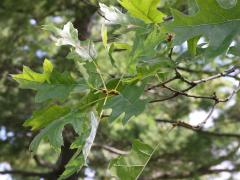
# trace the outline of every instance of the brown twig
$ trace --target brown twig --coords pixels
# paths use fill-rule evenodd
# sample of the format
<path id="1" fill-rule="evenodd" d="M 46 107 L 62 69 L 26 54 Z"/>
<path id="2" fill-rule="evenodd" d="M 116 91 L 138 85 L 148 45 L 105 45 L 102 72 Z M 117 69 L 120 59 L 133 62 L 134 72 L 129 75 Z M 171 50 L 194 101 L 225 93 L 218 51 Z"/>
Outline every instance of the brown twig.
<path id="1" fill-rule="evenodd" d="M 152 86 L 146 89 L 148 90 L 145 91 L 148 91 L 154 89 L 158 87 L 160 87 L 173 81 L 179 78 L 176 76 L 173 77 L 167 80 L 156 85 Z"/>
<path id="2" fill-rule="evenodd" d="M 22 170 L 3 170 L 5 171 L 0 171 L 0 174 L 15 174 L 20 175 L 24 177 L 36 177 L 36 176 L 38 177 L 47 178 L 51 177 L 51 173 L 53 172 L 47 173 L 42 173 L 34 172 L 30 172 Z"/>
<path id="3" fill-rule="evenodd" d="M 183 121 L 170 120 L 164 119 L 156 119 L 156 122 L 161 123 L 171 124 L 175 127 L 180 127 L 197 132 L 198 133 L 202 134 L 216 137 L 229 138 L 235 138 L 240 139 L 240 134 L 231 133 L 227 133 L 215 132 L 203 130 L 200 128 L 187 123 Z"/>
<path id="4" fill-rule="evenodd" d="M 130 152 L 126 151 L 120 150 L 116 148 L 106 145 L 104 145 L 95 143 L 94 142 L 93 147 L 97 148 L 101 148 L 115 154 L 120 155 L 126 155 Z"/>

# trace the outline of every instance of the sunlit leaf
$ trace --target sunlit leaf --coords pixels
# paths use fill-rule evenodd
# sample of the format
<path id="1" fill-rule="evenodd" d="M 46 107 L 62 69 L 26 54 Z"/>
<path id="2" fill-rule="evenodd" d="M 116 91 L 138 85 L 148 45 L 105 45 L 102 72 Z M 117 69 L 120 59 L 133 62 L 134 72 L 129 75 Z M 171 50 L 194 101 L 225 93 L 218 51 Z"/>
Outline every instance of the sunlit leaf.
<path id="1" fill-rule="evenodd" d="M 77 29 L 74 28 L 72 23 L 71 22 L 67 22 L 69 23 L 65 24 L 62 30 L 52 26 L 44 26 L 44 29 L 49 30 L 54 33 L 55 37 L 54 36 L 54 41 L 55 41 L 57 46 L 68 45 L 74 47 L 76 53 L 84 60 L 88 60 L 90 61 L 97 56 L 97 54 L 93 43 L 90 42 L 86 45 L 82 45 L 82 44 L 78 38 L 78 33 Z"/>
<path id="2" fill-rule="evenodd" d="M 53 71 L 53 66 L 51 62 L 47 59 L 45 59 L 43 65 L 43 73 L 37 73 L 31 70 L 29 67 L 23 66 L 23 72 L 20 74 L 12 75 L 13 79 L 17 81 L 23 89 L 24 88 L 30 86 L 32 86 L 27 84 L 32 82 L 35 83 L 42 83 L 48 80 L 50 75 L 51 75 L 52 69 Z"/>
<path id="3" fill-rule="evenodd" d="M 46 60 L 45 59 L 43 66 L 44 71 L 42 74 L 34 72 L 29 68 L 25 66 L 24 66 L 22 74 L 13 75 L 13 79 L 17 81 L 20 85 L 21 88 L 28 89 L 32 89 L 37 91 L 36 97 L 35 98 L 36 102 L 42 102 L 51 99 L 61 100 L 62 101 L 66 99 L 73 90 L 75 90 L 75 92 L 79 92 L 80 88 L 82 92 L 87 91 L 88 87 L 84 81 L 80 80 L 78 82 L 74 80 L 70 74 L 66 72 L 64 73 L 59 73 L 58 71 L 54 70 L 53 71 L 53 66 L 50 61 Z"/>
<path id="4" fill-rule="evenodd" d="M 125 8 L 126 8 L 131 15 L 142 20 L 146 23 L 159 23 L 163 22 L 163 18 L 165 15 L 157 9 L 157 5 L 159 4 L 160 0 L 123 0 L 119 0 L 119 3 Z"/>
<path id="5" fill-rule="evenodd" d="M 102 3 L 99 3 L 100 9 L 101 14 L 102 12 L 102 16 L 104 16 L 105 22 L 107 24 L 124 24 L 126 23 L 128 18 L 127 17 L 127 16 L 118 9 L 115 7 L 111 6 L 109 7 Z"/>
<path id="6" fill-rule="evenodd" d="M 101 35 L 103 44 L 105 48 L 107 47 L 108 39 L 107 31 L 107 27 L 103 24 L 102 23 Z"/>

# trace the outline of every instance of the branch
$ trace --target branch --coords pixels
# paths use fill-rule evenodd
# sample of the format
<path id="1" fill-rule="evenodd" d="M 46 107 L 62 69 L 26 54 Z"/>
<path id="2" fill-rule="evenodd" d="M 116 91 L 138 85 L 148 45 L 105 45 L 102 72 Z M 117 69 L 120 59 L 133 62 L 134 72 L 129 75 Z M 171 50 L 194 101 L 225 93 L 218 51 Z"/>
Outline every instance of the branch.
<path id="1" fill-rule="evenodd" d="M 162 82 L 156 85 L 150 87 L 145 91 L 148 91 L 154 89 L 158 87 L 160 87 L 173 81 L 179 78 L 177 76 L 173 76 L 175 77 L 171 78 L 168 80 L 164 82 Z"/>
<path id="2" fill-rule="evenodd" d="M 148 103 L 152 103 L 161 102 L 172 99 L 180 95 L 181 95 L 181 93 L 184 93 L 195 87 L 195 85 L 192 85 L 187 88 L 181 91 L 181 92 L 180 94 L 178 91 L 174 92 L 174 94 L 172 96 L 161 99 L 153 100 Z M 165 86 L 164 84 L 163 86 Z"/>
<path id="3" fill-rule="evenodd" d="M 219 101 L 216 96 L 215 94 L 212 96 L 200 96 L 188 94 L 185 92 L 189 90 L 189 87 L 188 89 L 183 91 L 179 91 L 165 85 L 163 85 L 163 87 L 177 94 L 182 95 L 188 97 L 190 97 L 198 99 L 208 99 L 216 101 Z"/>
<path id="4" fill-rule="evenodd" d="M 222 156 L 221 156 L 217 159 L 215 159 L 209 163 L 204 165 L 201 167 L 195 170 L 189 172 L 185 172 L 181 174 L 176 174 L 170 173 L 172 174 L 166 173 L 164 174 L 160 172 L 160 173 L 153 174 L 153 175 L 150 179 L 171 179 L 180 179 L 189 177 L 193 177 L 197 175 L 211 174 L 216 173 L 223 172 L 236 171 L 240 169 L 239 165 L 235 165 L 237 166 L 233 169 L 212 169 L 210 168 L 221 163 L 226 160 L 228 160 L 235 155 L 238 150 L 240 146 L 240 144 L 238 144 L 235 148 L 226 155 Z M 160 158 L 165 156 L 165 154 L 164 154 L 160 156 L 155 158 L 156 160 L 160 157 Z M 173 155 L 174 154 L 167 154 L 171 157 L 173 157 Z M 176 159 L 179 157 L 174 157 Z"/>
<path id="5" fill-rule="evenodd" d="M 230 133 L 225 133 L 215 132 L 203 130 L 197 126 L 192 126 L 192 125 L 182 121 L 169 120 L 163 119 L 156 119 L 156 122 L 161 123 L 165 123 L 174 125 L 172 126 L 175 127 L 182 127 L 186 129 L 194 131 L 201 134 L 217 137 L 230 138 L 235 138 L 240 139 L 240 134 Z"/>
<path id="6" fill-rule="evenodd" d="M 218 73 L 215 71 L 211 71 L 199 70 L 191 69 L 179 66 L 178 65 L 177 69 L 183 71 L 190 73 L 204 74 L 211 75 Z"/>
<path id="7" fill-rule="evenodd" d="M 240 90 L 240 80 L 238 85 L 227 98 L 223 99 L 218 98 L 215 93 L 211 96 L 203 96 L 193 95 L 186 93 L 188 91 L 196 86 L 198 84 L 193 84 L 187 88 L 181 91 L 174 89 L 163 84 L 162 87 L 165 88 L 174 93 L 172 96 L 162 99 L 153 100 L 148 103 L 152 103 L 161 102 L 172 99 L 180 95 L 192 98 L 199 99 L 207 99 L 215 101 L 215 104 L 227 102 Z"/>
<path id="8" fill-rule="evenodd" d="M 57 168 L 56 165 L 50 163 L 41 159 L 36 155 L 34 155 L 33 158 L 38 166 L 39 166 L 51 169 L 56 169 Z"/>
<path id="9" fill-rule="evenodd" d="M 110 146 L 98 144 L 94 143 L 93 146 L 93 147 L 97 148 L 101 148 L 115 154 L 120 155 L 126 155 L 130 153 L 127 151 L 120 150 Z"/>
<path id="10" fill-rule="evenodd" d="M 210 77 L 195 81 L 193 81 L 193 83 L 198 84 L 202 83 L 216 79 L 221 78 L 219 77 L 224 77 L 234 72 L 240 68 L 238 66 L 234 66 L 234 67 L 224 71 L 225 72 L 221 73 L 211 76 Z"/>
<path id="11" fill-rule="evenodd" d="M 223 172 L 231 172 L 231 173 L 235 172 L 239 172 L 240 168 L 240 165 L 237 165 L 235 168 L 231 169 L 217 169 L 213 170 L 209 169 L 199 168 L 198 170 L 187 173 L 177 174 L 168 173 L 164 174 L 163 173 L 159 173 L 159 175 L 155 175 L 155 176 L 151 178 L 147 178 L 146 180 L 153 180 L 157 179 L 155 180 L 162 179 L 184 179 L 193 177 L 197 175 L 201 175 L 200 176 L 204 175 L 217 174 Z"/>
<path id="12" fill-rule="evenodd" d="M 3 171 L 0 171 L 0 174 L 15 174 L 20 175 L 26 177 L 37 177 L 35 176 L 45 178 L 50 177 L 52 172 L 44 173 L 33 172 L 29 172 L 21 170 L 7 170 Z"/>

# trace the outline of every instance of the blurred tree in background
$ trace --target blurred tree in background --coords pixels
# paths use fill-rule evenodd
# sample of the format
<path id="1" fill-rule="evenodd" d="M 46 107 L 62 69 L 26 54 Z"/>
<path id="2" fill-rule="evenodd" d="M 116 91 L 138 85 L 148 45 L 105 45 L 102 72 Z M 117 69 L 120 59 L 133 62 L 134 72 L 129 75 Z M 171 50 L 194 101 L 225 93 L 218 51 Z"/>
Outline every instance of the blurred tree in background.
<path id="1" fill-rule="evenodd" d="M 33 1 L 25 0 L 14 1 L 10 0 L 1 0 L 0 5 L 0 100 L 0 162 L 10 164 L 10 169 L 0 169 L 0 173 L 9 174 L 15 179 L 56 179 L 64 172 L 64 167 L 74 154 L 74 150 L 69 149 L 74 132 L 70 127 L 66 127 L 63 132 L 64 144 L 60 152 L 53 151 L 47 143 L 41 144 L 37 154 L 33 156 L 28 149 L 29 145 L 35 134 L 28 128 L 22 126 L 25 120 L 31 117 L 33 110 L 42 106 L 34 102 L 34 93 L 29 90 L 19 90 L 17 83 L 11 79 L 10 74 L 16 74 L 20 72 L 23 64 L 37 71 L 42 67 L 43 60 L 47 58 L 54 62 L 60 72 L 69 71 L 74 75 L 80 74 L 73 61 L 67 60 L 68 48 L 64 47 L 56 47 L 52 41 L 50 34 L 42 29 L 42 25 L 49 24 L 54 24 L 61 28 L 66 22 L 71 21 L 78 32 L 79 39 L 84 40 L 89 38 L 96 42 L 101 41 L 100 28 L 104 19 L 99 11 L 98 2 L 85 0 L 37 0 Z M 160 147 L 153 156 L 140 179 L 212 179 L 223 176 L 222 172 L 230 172 L 225 179 L 239 179 L 240 164 L 239 159 L 240 154 L 239 147 L 240 132 L 239 127 L 239 115 L 240 111 L 239 100 L 239 94 L 235 95 L 231 100 L 226 103 L 219 104 L 213 109 L 212 99 L 202 98 L 191 98 L 179 95 L 166 88 L 154 88 L 149 91 L 150 96 L 165 98 L 175 94 L 175 98 L 162 102 L 150 104 L 142 115 L 132 119 L 125 127 L 119 121 L 113 124 L 103 121 L 100 125 L 89 159 L 88 167 L 81 170 L 79 174 L 72 175 L 69 179 L 85 178 L 93 174 L 95 179 L 110 179 L 111 177 L 107 169 L 109 161 L 118 155 L 125 155 L 130 151 L 132 140 L 139 139 L 148 144 L 153 145 L 160 142 Z M 199 55 L 193 58 L 188 52 L 185 44 L 177 47 L 172 51 L 172 56 L 178 63 L 178 70 L 186 79 L 196 80 L 215 75 L 230 69 L 234 65 L 239 65 L 239 47 L 235 46 L 240 40 L 239 35 L 234 38 L 230 54 L 206 59 Z M 209 84 L 202 84 L 191 92 L 203 96 L 216 93 L 224 98 L 226 93 L 230 94 L 233 87 L 239 80 L 238 74 L 230 74 L 234 77 L 224 77 L 213 81 Z M 102 46 L 97 46 L 100 58 L 100 67 L 107 76 L 114 77 L 125 71 L 128 54 L 118 50 L 112 54 L 116 59 L 119 70 L 113 69 L 110 60 Z M 167 14 L 171 14 L 170 8 L 177 9 L 186 14 L 194 14 L 197 10 L 195 1 L 171 0 L 162 0 L 158 9 Z M 205 125 L 203 129 L 194 129 L 190 124 L 196 125 L 208 116 L 210 110 L 212 116 Z M 187 88 L 179 80 L 171 84 L 176 89 L 182 89 Z M 217 0 L 223 7 L 231 7 L 233 1 Z M 115 1 L 100 1 L 109 5 L 121 6 Z M 130 33 L 123 38 L 126 42 L 134 36 Z M 163 79 L 167 79 L 174 75 L 174 72 L 168 72 Z M 109 40 L 118 40 L 119 35 L 110 35 Z M 72 95 L 71 102 L 76 103 L 78 97 Z M 109 28 L 110 34 L 115 32 L 118 27 Z M 145 49 L 139 54 L 149 52 L 147 48 Z M 205 41 L 201 39 L 204 46 Z"/>

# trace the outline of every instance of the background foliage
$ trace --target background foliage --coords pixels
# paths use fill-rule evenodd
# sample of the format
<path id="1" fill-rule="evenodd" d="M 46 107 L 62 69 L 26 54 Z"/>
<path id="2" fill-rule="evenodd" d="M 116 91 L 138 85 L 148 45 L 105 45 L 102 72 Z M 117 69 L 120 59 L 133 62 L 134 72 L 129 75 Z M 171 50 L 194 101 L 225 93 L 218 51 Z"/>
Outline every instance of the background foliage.
<path id="1" fill-rule="evenodd" d="M 229 172 L 233 179 L 238 179 L 237 173 L 240 167 L 239 160 L 239 95 L 232 92 L 239 80 L 239 2 L 236 6 L 236 1 L 210 0 L 206 3 L 202 0 L 198 0 L 198 6 L 194 0 L 149 1 L 137 4 L 137 11 L 132 4 L 136 1 L 101 1 L 103 7 L 114 5 L 122 10 L 109 15 L 99 10 L 98 3 L 94 1 L 56 0 L 33 1 L 23 0 L 16 1 L 4 0 L 0 2 L 0 72 L 1 76 L 0 87 L 0 139 L 0 161 L 11 164 L 11 169 L 1 169 L 2 174 L 10 174 L 16 179 L 55 179 L 62 174 L 67 163 L 71 158 L 63 177 L 73 173 L 68 179 L 85 178 L 93 171 L 95 179 L 108 179 L 112 176 L 110 170 L 115 172 L 123 179 L 127 179 L 121 171 L 126 171 L 138 174 L 142 169 L 116 169 L 117 163 L 126 165 L 138 163 L 145 168 L 140 179 L 212 179 L 220 176 L 222 172 Z M 110 89 L 116 86 L 123 73 L 123 79 L 115 93 L 121 92 L 121 96 L 115 96 L 106 102 L 106 108 L 112 108 L 112 114 L 108 117 L 110 112 L 106 111 L 100 124 L 95 120 L 96 112 L 87 115 L 71 111 L 69 107 L 82 107 L 95 99 L 104 97 L 104 92 L 90 92 L 90 96 L 79 101 L 86 92 L 87 87 L 101 87 L 101 79 L 93 63 L 86 63 L 85 67 L 87 72 L 83 73 L 81 63 L 74 50 L 87 60 L 89 51 L 79 51 L 75 43 L 79 37 L 81 41 L 89 39 L 93 42 L 98 53 L 97 62 L 105 81 L 112 79 L 107 85 Z M 99 126 L 96 137 L 87 161 L 88 167 L 83 167 L 78 174 L 74 174 L 84 162 L 84 157 L 75 148 L 83 147 L 88 148 L 81 138 L 75 139 L 76 134 L 87 139 L 89 133 L 94 134 L 95 126 Z M 61 38 L 61 34 L 53 28 L 53 24 L 60 29 L 69 21 L 73 22 L 73 26 L 79 31 L 71 31 L 73 43 Z M 37 94 L 30 90 L 20 90 L 16 82 L 11 78 L 9 74 L 21 74 L 23 64 L 40 74 L 36 74 L 29 69 L 25 68 L 26 75 L 15 75 L 14 79 L 23 87 L 38 90 Z M 157 25 L 162 22 L 165 15 L 173 15 L 174 21 L 162 26 Z M 210 112 L 212 116 L 201 129 L 196 129 L 193 124 L 197 125 L 205 119 Z M 59 45 L 70 44 L 74 47 L 69 55 L 69 46 L 55 46 L 56 37 Z M 26 79 L 34 77 L 35 83 L 31 84 L 20 80 L 24 77 Z M 45 137 L 55 148 L 50 147 L 48 142 L 44 141 L 37 147 L 41 137 Z M 30 146 L 31 150 L 38 152 L 34 155 L 27 151 L 33 137 L 37 137 Z M 176 32 L 173 40 L 166 32 Z M 51 127 L 46 128 L 39 134 L 38 130 L 47 126 L 51 122 Z M 181 92 L 189 86 L 193 88 L 190 92 Z M 161 83 L 171 79 L 170 86 Z M 127 155 L 125 158 L 114 159 L 119 155 Z M 87 42 L 81 42 L 85 47 L 89 47 Z M 141 85 L 131 84 L 141 80 Z M 41 25 L 47 25 L 43 28 L 54 32 L 43 30 Z M 225 99 L 234 94 L 232 100 Z M 102 109 L 100 102 L 96 110 Z M 125 106 L 130 98 L 130 106 Z M 210 81 L 205 79 L 217 76 Z M 151 157 L 146 167 L 144 165 L 147 161 Z M 109 119 L 115 122 L 109 124 Z M 65 125 L 70 122 L 73 126 Z M 76 161 L 72 160 L 73 153 Z M 126 15 L 120 13 L 128 11 Z M 206 38 L 199 38 L 202 34 Z M 44 61 L 45 57 L 51 61 Z M 35 124 L 44 120 L 42 124 Z M 60 137 L 63 129 L 63 138 Z M 126 115 L 120 116 L 124 111 Z M 124 127 L 122 123 L 128 122 Z M 182 44 L 187 39 L 188 43 Z M 150 13 L 144 13 L 150 9 Z M 86 85 L 84 78 L 88 81 Z M 55 149 L 63 144 L 61 148 Z M 105 21 L 105 26 L 101 27 Z M 154 149 L 158 143 L 158 148 Z M 55 104 L 50 99 L 54 100 Z"/>

